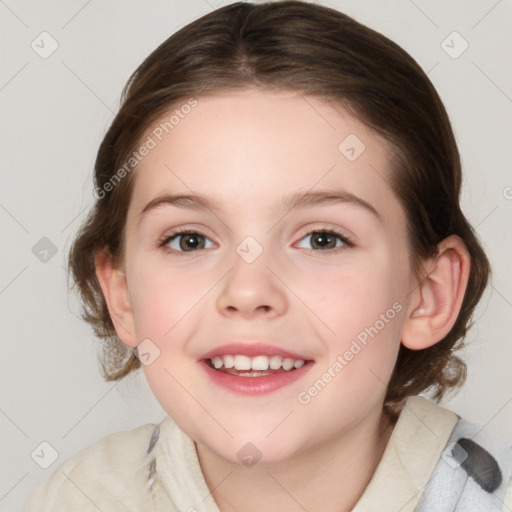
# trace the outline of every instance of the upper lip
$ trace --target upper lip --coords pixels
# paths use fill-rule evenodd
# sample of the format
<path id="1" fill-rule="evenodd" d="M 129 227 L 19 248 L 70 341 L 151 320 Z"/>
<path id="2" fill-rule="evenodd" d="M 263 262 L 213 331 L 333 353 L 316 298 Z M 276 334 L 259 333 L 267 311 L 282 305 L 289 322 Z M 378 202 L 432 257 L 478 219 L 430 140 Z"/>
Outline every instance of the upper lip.
<path id="1" fill-rule="evenodd" d="M 261 355 L 270 356 L 279 356 L 283 358 L 291 358 L 291 359 L 308 361 L 310 358 L 298 354 L 281 348 L 277 346 L 259 342 L 257 343 L 238 343 L 230 343 L 215 348 L 203 354 L 200 359 L 211 359 L 217 356 L 232 355 L 244 355 L 249 357 L 253 357 Z"/>

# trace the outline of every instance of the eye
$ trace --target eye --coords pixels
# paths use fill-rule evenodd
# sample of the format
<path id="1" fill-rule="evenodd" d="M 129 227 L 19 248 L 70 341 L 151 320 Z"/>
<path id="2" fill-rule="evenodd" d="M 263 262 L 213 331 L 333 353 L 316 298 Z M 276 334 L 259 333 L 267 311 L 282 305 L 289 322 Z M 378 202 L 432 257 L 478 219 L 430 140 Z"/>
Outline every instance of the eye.
<path id="1" fill-rule="evenodd" d="M 199 232 L 192 230 L 176 230 L 175 232 L 165 236 L 158 244 L 161 247 L 172 252 L 182 253 L 185 252 L 191 252 L 202 249 L 210 248 L 214 244 L 206 236 Z M 211 246 L 207 246 L 207 242 L 211 242 Z"/>
<path id="2" fill-rule="evenodd" d="M 339 249 L 345 247 L 352 247 L 353 245 L 349 239 L 341 233 L 333 229 L 318 229 L 316 230 L 312 230 L 306 233 L 303 237 L 300 242 L 305 241 L 311 245 L 311 249 L 302 245 L 298 245 L 299 247 L 311 250 L 330 251 L 328 250 Z"/>
<path id="3" fill-rule="evenodd" d="M 158 246 L 166 251 L 180 255 L 185 253 L 213 247 L 214 243 L 207 237 L 203 234 L 197 231 L 188 229 L 177 229 L 172 233 L 165 236 L 158 242 Z M 339 252 L 335 249 L 341 250 L 348 247 L 353 247 L 353 244 L 347 236 L 334 229 L 317 229 L 306 232 L 296 246 L 309 250 L 317 251 Z M 311 248 L 304 246 L 304 243 L 311 245 Z"/>

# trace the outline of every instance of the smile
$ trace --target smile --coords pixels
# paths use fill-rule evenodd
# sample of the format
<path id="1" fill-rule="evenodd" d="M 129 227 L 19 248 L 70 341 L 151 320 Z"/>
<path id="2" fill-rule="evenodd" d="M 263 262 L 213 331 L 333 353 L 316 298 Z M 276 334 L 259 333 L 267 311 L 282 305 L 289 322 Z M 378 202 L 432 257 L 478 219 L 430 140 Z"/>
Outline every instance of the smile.
<path id="1" fill-rule="evenodd" d="M 249 395 L 259 395 L 271 393 L 291 384 L 305 375 L 313 365 L 313 361 L 298 360 L 276 356 L 269 357 L 264 355 L 252 357 L 241 355 L 225 355 L 207 359 L 200 361 L 202 367 L 213 384 L 236 394 Z"/>
<path id="2" fill-rule="evenodd" d="M 267 372 L 267 374 L 272 374 L 267 370 L 286 371 L 290 371 L 302 367 L 306 361 L 301 359 L 284 358 L 278 355 L 271 356 L 259 355 L 254 357 L 250 357 L 245 355 L 226 355 L 213 357 L 209 360 L 212 367 L 218 370 L 233 374 L 235 373 L 228 370 L 241 371 Z"/>

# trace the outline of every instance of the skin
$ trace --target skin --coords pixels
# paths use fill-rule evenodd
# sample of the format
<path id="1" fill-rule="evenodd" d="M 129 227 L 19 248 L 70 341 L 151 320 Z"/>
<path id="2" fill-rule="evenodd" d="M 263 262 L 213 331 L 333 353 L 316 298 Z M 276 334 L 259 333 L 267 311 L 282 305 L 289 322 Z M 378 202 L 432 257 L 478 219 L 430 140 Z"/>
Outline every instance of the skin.
<path id="1" fill-rule="evenodd" d="M 388 144 L 373 131 L 343 111 L 314 98 L 304 98 L 294 92 L 269 92 L 252 89 L 197 98 L 199 103 L 136 167 L 134 191 L 126 222 L 126 252 L 122 267 L 116 269 L 102 253 L 97 255 L 97 273 L 118 334 L 131 348 L 149 338 L 161 353 L 144 371 L 152 391 L 168 414 L 194 440 L 204 476 L 221 511 L 317 510 L 320 496 L 323 511 L 350 511 L 362 494 L 380 460 L 393 426 L 382 413 L 385 391 L 395 363 L 400 343 L 415 349 L 426 348 L 444 337 L 456 320 L 467 281 L 470 261 L 463 243 L 454 235 L 440 244 L 438 258 L 425 262 L 425 277 L 418 279 L 410 268 L 404 211 L 389 184 Z M 251 397 L 237 395 L 211 384 L 197 361 L 203 353 L 236 338 L 265 342 L 302 354 L 316 362 L 305 377 L 271 394 Z M 402 310 L 305 406 L 296 399 L 327 371 L 358 335 L 398 303 Z M 373 206 L 379 216 L 352 202 L 286 209 L 279 202 L 289 193 L 332 189 L 343 189 Z M 222 209 L 198 211 L 165 204 L 140 214 L 150 201 L 164 193 L 202 194 L 217 200 Z M 174 254 L 168 248 L 180 249 L 179 236 L 164 249 L 157 243 L 179 227 L 201 231 L 205 248 Z M 336 228 L 352 241 L 352 247 L 336 238 L 335 249 L 319 249 L 312 230 Z M 264 252 L 250 265 L 235 250 L 244 238 L 252 235 Z M 352 162 L 337 147 L 351 133 L 365 144 L 365 150 Z M 249 441 L 261 452 L 261 460 L 251 468 L 242 465 L 236 454 Z"/>

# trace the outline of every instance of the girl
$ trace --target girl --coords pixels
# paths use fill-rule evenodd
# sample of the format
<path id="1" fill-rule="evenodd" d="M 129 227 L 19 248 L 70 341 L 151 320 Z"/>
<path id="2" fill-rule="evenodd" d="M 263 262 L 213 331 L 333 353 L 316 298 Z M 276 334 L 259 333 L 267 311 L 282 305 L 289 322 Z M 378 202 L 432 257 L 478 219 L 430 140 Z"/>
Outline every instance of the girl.
<path id="1" fill-rule="evenodd" d="M 95 169 L 95 204 L 70 250 L 69 266 L 82 300 L 84 317 L 104 340 L 103 370 L 107 379 L 118 380 L 141 366 L 152 391 L 169 416 L 160 423 L 112 435 L 67 460 L 33 493 L 25 510 L 264 511 L 472 511 L 505 510 L 512 459 L 499 440 L 418 394 L 428 390 L 434 402 L 464 381 L 465 365 L 455 354 L 488 279 L 489 262 L 460 208 L 461 163 L 450 123 L 439 96 L 418 64 L 395 43 L 333 9 L 297 1 L 255 4 L 236 2 L 199 19 L 170 37 L 139 66 L 125 87 L 123 104 L 99 148 Z"/>

